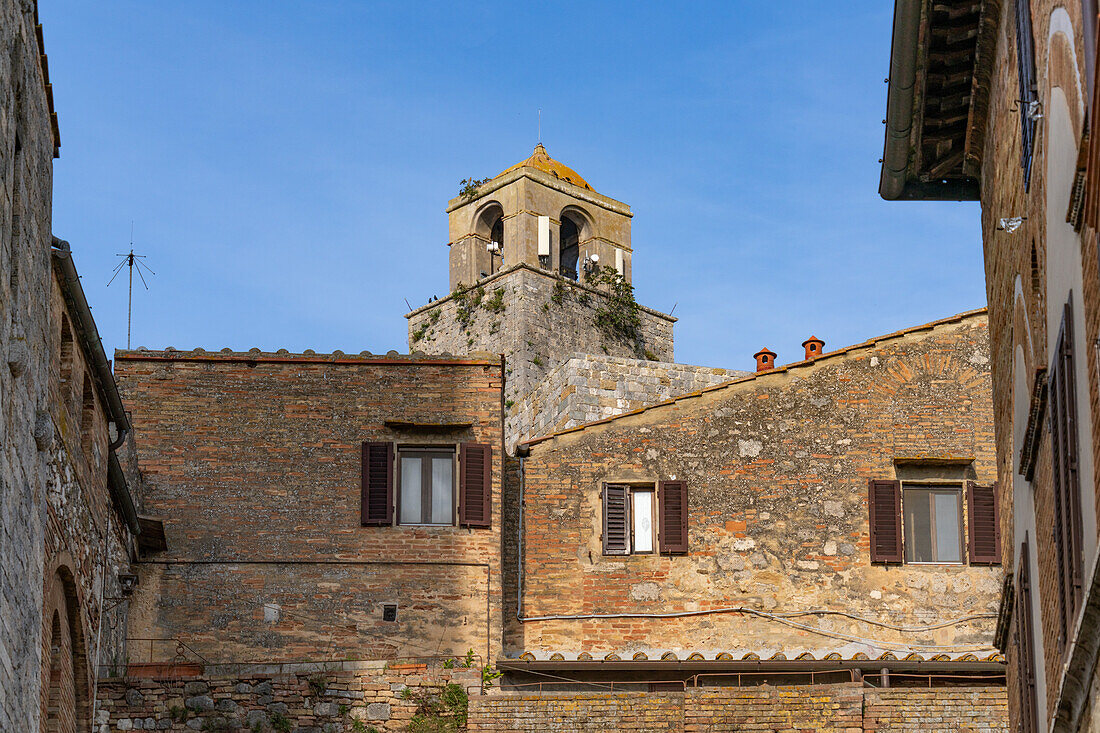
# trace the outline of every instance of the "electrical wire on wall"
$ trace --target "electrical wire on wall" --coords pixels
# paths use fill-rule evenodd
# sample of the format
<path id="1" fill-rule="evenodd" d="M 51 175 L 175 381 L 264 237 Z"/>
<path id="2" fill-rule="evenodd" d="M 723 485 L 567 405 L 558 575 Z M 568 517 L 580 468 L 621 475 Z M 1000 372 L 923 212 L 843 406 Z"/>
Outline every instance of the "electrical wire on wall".
<path id="1" fill-rule="evenodd" d="M 995 619 L 997 614 L 991 613 L 976 614 L 927 625 L 913 626 L 898 625 L 864 617 L 844 611 L 821 609 L 770 612 L 743 606 L 736 606 L 702 610 L 660 613 L 604 613 L 532 616 L 520 617 L 520 622 L 617 619 L 636 618 L 666 619 L 730 613 L 754 616 L 770 620 L 795 628 L 819 635 L 847 641 L 866 644 L 875 648 L 889 651 L 980 652 L 994 653 L 998 651 L 991 646 L 978 644 L 954 644 L 942 645 L 886 641 L 878 640 L 838 631 L 828 630 L 791 620 L 803 616 L 840 616 L 871 625 L 904 633 L 926 633 L 937 629 L 961 625 L 980 620 Z"/>

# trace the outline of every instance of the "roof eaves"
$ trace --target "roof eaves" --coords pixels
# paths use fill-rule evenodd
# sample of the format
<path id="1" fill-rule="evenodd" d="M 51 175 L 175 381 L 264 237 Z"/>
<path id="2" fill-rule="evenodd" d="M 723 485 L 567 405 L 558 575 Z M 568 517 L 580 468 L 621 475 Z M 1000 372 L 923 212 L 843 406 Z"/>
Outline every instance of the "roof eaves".
<path id="1" fill-rule="evenodd" d="M 358 364 L 381 365 L 415 365 L 436 366 L 499 365 L 500 356 L 490 354 L 450 355 L 400 354 L 394 350 L 379 356 L 366 351 L 356 355 L 337 351 L 319 354 L 308 350 L 301 353 L 292 353 L 284 349 L 274 352 L 263 352 L 258 349 L 243 352 L 226 349 L 212 353 L 200 347 L 192 350 L 179 350 L 169 347 L 161 350 L 138 349 L 134 350 L 115 350 L 115 359 L 125 361 L 190 361 L 213 362 Z"/>
<path id="2" fill-rule="evenodd" d="M 655 403 L 627 412 L 579 425 L 520 443 L 517 447 L 529 447 L 568 434 L 582 431 L 588 428 L 605 424 L 683 401 L 700 397 L 705 394 L 785 373 L 800 367 L 819 364 L 826 360 L 845 355 L 860 349 L 873 347 L 878 343 L 902 337 L 925 330 L 930 330 L 943 325 L 960 322 L 966 319 L 987 314 L 988 309 L 983 307 L 873 338 L 866 341 L 826 353 L 811 359 L 798 361 L 766 371 L 754 373 Z"/>

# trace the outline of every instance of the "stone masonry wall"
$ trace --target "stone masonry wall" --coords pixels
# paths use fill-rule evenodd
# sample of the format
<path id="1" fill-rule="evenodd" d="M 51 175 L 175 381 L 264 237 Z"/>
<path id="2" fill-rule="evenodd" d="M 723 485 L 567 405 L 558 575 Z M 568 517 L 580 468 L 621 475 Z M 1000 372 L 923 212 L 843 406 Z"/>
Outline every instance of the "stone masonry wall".
<path id="1" fill-rule="evenodd" d="M 50 261 L 53 134 L 40 57 L 45 58 L 36 36 L 33 3 L 15 0 L 0 1 L 0 132 L 0 167 L 3 171 L 0 195 L 0 367 L 0 558 L 0 664 L 0 730 L 29 731 L 38 730 L 41 653 L 39 646 L 43 598 L 45 461 L 34 440 L 39 416 L 47 411 L 48 394 L 51 265 Z"/>
<path id="2" fill-rule="evenodd" d="M 793 687 L 689 688 L 683 692 L 554 692 L 535 694 L 491 690 L 481 695 L 479 671 L 422 664 L 368 664 L 337 663 L 233 670 L 229 667 L 191 678 L 114 678 L 101 680 L 95 733 L 134 730 L 211 730 L 296 731 L 300 733 L 383 732 L 406 730 L 425 696 L 438 696 L 444 684 L 456 685 L 468 694 L 468 731 L 573 733 L 615 731 L 702 733 L 737 730 L 749 733 L 784 731 L 935 733 L 992 733 L 1008 730 L 1005 688 L 999 686 L 877 689 L 850 683 Z"/>
<path id="3" fill-rule="evenodd" d="M 709 659 L 718 654 L 824 658 L 828 655 L 936 654 L 989 656 L 1002 576 L 1000 566 L 957 564 L 872 565 L 869 552 L 868 481 L 874 479 L 934 478 L 960 487 L 967 479 L 988 485 L 996 479 L 989 386 L 988 334 L 984 312 L 978 311 L 891 335 L 773 372 L 759 373 L 697 395 L 531 443 L 523 469 L 522 623 L 509 623 L 508 655 L 620 657 L 657 659 L 670 652 L 681 660 L 698 651 Z M 601 487 L 606 482 L 650 486 L 675 478 L 687 486 L 689 547 L 686 555 L 603 555 Z M 823 609 L 792 624 L 782 614 Z M 900 628 L 941 623 L 946 625 L 914 632 Z M 677 618 L 653 617 L 674 612 L 688 614 Z M 837 616 L 835 612 L 851 613 L 866 620 Z"/>
<path id="4" fill-rule="evenodd" d="M 708 733 L 712 731 L 742 731 L 746 733 L 773 733 L 777 731 L 816 731 L 826 733 L 884 732 L 943 733 L 1008 731 L 1006 696 L 1004 687 L 959 687 L 928 690 L 909 688 L 875 689 L 849 684 L 796 687 L 724 688 L 689 689 L 684 692 L 636 693 L 556 693 L 534 694 L 498 693 L 471 699 L 470 731 L 558 731 L 601 733 L 605 731 L 666 731 L 670 733 Z"/>
<path id="5" fill-rule="evenodd" d="M 162 677 L 118 677 L 99 680 L 99 708 L 93 733 L 135 730 L 215 731 L 244 730 L 266 733 L 293 731 L 300 733 L 383 733 L 406 730 L 425 695 L 437 698 L 444 685 L 456 685 L 464 692 L 479 694 L 480 670 L 458 667 L 447 669 L 436 663 L 334 663 L 212 668 L 204 676 L 174 677 L 175 670 Z"/>
<path id="6" fill-rule="evenodd" d="M 378 659 L 412 655 L 463 654 L 472 648 L 483 657 L 500 652 L 501 364 L 496 360 L 359 356 L 246 352 L 214 353 L 200 351 L 116 351 L 116 374 L 126 402 L 131 406 L 148 513 L 163 519 L 168 550 L 138 562 L 140 581 L 130 606 L 130 636 L 181 639 L 208 661 L 297 661 L 330 658 Z M 493 449 L 491 527 L 361 525 L 361 445 L 368 440 L 453 451 L 463 442 L 487 443 Z M 396 622 L 383 619 L 384 605 L 397 604 Z"/>
<path id="7" fill-rule="evenodd" d="M 544 382 L 549 374 L 576 353 L 599 354 L 629 358 L 651 358 L 663 362 L 673 362 L 673 317 L 640 307 L 639 343 L 627 343 L 607 336 L 595 325 L 595 312 L 607 297 L 600 291 L 525 265 L 518 265 L 485 279 L 463 295 L 452 294 L 408 314 L 409 350 L 431 354 L 487 352 L 506 355 L 505 397 L 508 413 L 506 430 L 511 448 L 522 421 L 518 414 L 528 393 Z"/>
<path id="8" fill-rule="evenodd" d="M 588 422 L 617 415 L 749 374 L 742 371 L 592 354 L 577 354 L 549 374 L 512 412 L 512 423 L 517 443 Z"/>

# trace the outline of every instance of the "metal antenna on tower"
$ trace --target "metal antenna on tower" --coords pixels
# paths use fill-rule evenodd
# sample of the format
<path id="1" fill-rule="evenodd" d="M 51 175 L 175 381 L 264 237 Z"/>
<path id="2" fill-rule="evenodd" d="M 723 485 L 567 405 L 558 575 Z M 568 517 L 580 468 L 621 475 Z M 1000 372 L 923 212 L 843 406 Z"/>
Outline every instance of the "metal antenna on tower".
<path id="1" fill-rule="evenodd" d="M 541 108 L 538 108 L 538 143 L 542 144 L 541 143 Z"/>
<path id="2" fill-rule="evenodd" d="M 142 260 L 147 256 L 135 254 L 133 247 L 133 221 L 131 225 L 130 252 L 123 254 L 115 254 L 123 259 L 115 268 L 111 279 L 108 283 L 108 287 L 112 284 L 123 267 L 127 267 L 129 272 L 127 334 L 126 350 L 130 350 L 131 345 L 132 299 L 133 274 L 136 269 L 140 279 L 146 290 L 149 288 L 142 273 L 143 267 L 151 276 L 156 274 Z"/>

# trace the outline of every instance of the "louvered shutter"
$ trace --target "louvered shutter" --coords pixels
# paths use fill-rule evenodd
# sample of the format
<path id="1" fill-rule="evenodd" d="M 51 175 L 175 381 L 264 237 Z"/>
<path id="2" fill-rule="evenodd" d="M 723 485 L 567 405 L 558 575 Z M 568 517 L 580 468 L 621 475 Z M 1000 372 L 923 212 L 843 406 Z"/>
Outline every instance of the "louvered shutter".
<path id="1" fill-rule="evenodd" d="M 1025 191 L 1029 190 L 1030 174 L 1032 165 L 1036 126 L 1036 117 L 1029 115 L 1029 105 L 1038 99 L 1035 70 L 1034 49 L 1034 41 L 1029 0 L 1015 0 L 1015 21 L 1019 87 L 1019 97 L 1017 104 L 1019 109 L 1021 128 L 1021 165 L 1023 172 Z"/>
<path id="2" fill-rule="evenodd" d="M 1049 372 L 1049 415 L 1052 444 L 1052 466 L 1054 513 L 1053 539 L 1058 565 L 1058 587 L 1061 599 L 1060 636 L 1063 642 L 1068 639 L 1074 625 L 1082 593 L 1082 569 L 1083 559 L 1079 477 L 1075 358 L 1074 349 L 1074 327 L 1071 295 L 1064 307 L 1062 323 Z"/>
<path id="3" fill-rule="evenodd" d="M 492 453 L 491 446 L 486 444 L 462 443 L 460 451 L 459 524 L 467 527 L 490 528 L 492 523 Z"/>
<path id="4" fill-rule="evenodd" d="M 365 526 L 383 526 L 392 524 L 394 446 L 389 442 L 364 442 L 362 446 L 361 477 L 361 524 Z"/>
<path id="5" fill-rule="evenodd" d="M 629 489 L 626 485 L 605 484 L 603 490 L 603 550 L 605 555 L 624 555 L 629 553 Z"/>
<path id="6" fill-rule="evenodd" d="M 982 486 L 969 481 L 967 492 L 969 549 L 969 559 L 971 564 L 1001 564 L 1000 531 L 998 506 L 997 483 L 990 486 Z"/>
<path id="7" fill-rule="evenodd" d="M 900 482 L 893 480 L 873 480 L 869 481 L 869 516 L 871 561 L 878 563 L 902 563 L 901 493 Z"/>
<path id="8" fill-rule="evenodd" d="M 1017 579 L 1015 636 L 1016 646 L 1016 683 L 1019 688 L 1020 716 L 1020 730 L 1024 733 L 1035 733 L 1038 729 L 1037 714 L 1038 706 L 1037 702 L 1032 608 L 1030 578 L 1030 558 L 1028 537 L 1026 533 L 1021 548 Z"/>
<path id="9" fill-rule="evenodd" d="M 659 519 L 660 553 L 688 553 L 688 497 L 686 484 L 682 481 L 660 481 L 659 486 Z"/>

